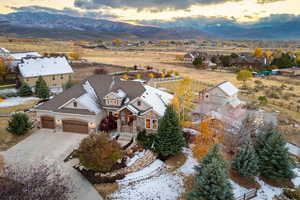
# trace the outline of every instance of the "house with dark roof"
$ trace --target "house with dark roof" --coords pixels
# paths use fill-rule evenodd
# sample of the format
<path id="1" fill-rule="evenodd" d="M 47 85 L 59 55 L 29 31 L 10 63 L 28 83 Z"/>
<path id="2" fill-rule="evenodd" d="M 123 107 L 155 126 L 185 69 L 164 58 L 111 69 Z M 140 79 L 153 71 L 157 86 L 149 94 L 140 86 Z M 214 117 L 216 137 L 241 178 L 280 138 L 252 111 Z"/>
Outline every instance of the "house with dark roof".
<path id="1" fill-rule="evenodd" d="M 99 126 L 102 120 L 109 116 L 113 117 L 117 124 L 117 128 L 116 132 L 123 133 L 132 138 L 136 136 L 139 131 L 146 130 L 148 134 L 156 133 L 159 120 L 164 114 L 166 107 L 170 102 L 173 97 L 171 94 L 149 86 L 137 81 L 124 80 L 118 77 L 110 75 L 94 75 L 74 86 L 47 102 L 37 107 L 36 110 L 40 127 L 51 129 L 57 131 L 83 133 L 88 134 L 98 133 Z"/>

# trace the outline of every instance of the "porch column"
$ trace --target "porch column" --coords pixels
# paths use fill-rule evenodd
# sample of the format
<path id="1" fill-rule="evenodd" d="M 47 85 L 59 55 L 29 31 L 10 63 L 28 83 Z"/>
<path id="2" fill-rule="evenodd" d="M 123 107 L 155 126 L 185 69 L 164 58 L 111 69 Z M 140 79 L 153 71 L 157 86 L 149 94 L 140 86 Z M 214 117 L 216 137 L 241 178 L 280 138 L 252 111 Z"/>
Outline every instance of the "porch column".
<path id="1" fill-rule="evenodd" d="M 137 133 L 137 116 L 135 116 L 135 120 L 133 120 L 133 133 L 136 137 Z"/>
<path id="2" fill-rule="evenodd" d="M 117 131 L 120 132 L 121 132 L 121 117 L 120 115 L 117 121 Z"/>

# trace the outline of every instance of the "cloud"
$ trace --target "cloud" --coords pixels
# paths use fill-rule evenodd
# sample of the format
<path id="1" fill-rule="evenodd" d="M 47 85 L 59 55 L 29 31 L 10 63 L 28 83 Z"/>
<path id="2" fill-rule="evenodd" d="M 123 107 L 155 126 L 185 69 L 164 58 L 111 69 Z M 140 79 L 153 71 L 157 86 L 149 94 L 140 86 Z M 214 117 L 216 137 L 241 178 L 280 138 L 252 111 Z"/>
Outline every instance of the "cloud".
<path id="1" fill-rule="evenodd" d="M 244 0 L 75 0 L 74 4 L 76 8 L 77 7 L 84 9 L 91 9 L 89 10 L 97 9 L 102 7 L 121 8 L 136 8 L 140 10 L 148 9 L 152 9 L 154 12 L 158 10 L 171 9 L 177 10 L 178 9 L 186 9 L 193 5 L 204 5 L 219 4 L 229 2 L 239 2 Z M 261 4 L 277 2 L 278 1 L 286 1 L 284 0 L 257 0 L 257 3 Z"/>
<path id="2" fill-rule="evenodd" d="M 142 9 L 153 9 L 157 10 L 168 9 L 184 9 L 188 8 L 192 5 L 205 5 L 223 3 L 231 1 L 232 2 L 237 1 L 235 2 L 241 1 L 243 0 L 75 0 L 74 4 L 76 8 L 77 7 L 85 9 L 97 9 L 106 6 L 114 8 L 136 8 L 141 10 Z"/>
<path id="3" fill-rule="evenodd" d="M 29 12 L 33 13 L 38 12 L 46 12 L 52 14 L 56 14 L 67 15 L 77 17 L 99 18 L 113 18 L 117 16 L 112 15 L 108 15 L 99 10 L 95 11 L 81 11 L 71 8 L 65 8 L 61 10 L 57 9 L 50 8 L 46 7 L 36 6 L 25 6 L 23 7 L 9 7 L 12 9 L 18 12 Z"/>

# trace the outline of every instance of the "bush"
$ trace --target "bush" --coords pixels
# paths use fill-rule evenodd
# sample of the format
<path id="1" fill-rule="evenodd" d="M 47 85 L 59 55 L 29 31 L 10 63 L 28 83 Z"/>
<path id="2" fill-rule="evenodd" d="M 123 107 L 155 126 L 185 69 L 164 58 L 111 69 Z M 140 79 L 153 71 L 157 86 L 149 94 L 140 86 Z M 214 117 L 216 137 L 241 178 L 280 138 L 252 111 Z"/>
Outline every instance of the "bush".
<path id="1" fill-rule="evenodd" d="M 33 123 L 30 121 L 28 116 L 24 113 L 15 113 L 17 114 L 13 114 L 11 119 L 8 123 L 8 126 L 7 131 L 15 135 L 22 135 L 26 133 L 31 129 L 33 128 Z"/>
<path id="2" fill-rule="evenodd" d="M 264 96 L 260 96 L 259 98 L 258 96 L 258 101 L 259 101 L 261 105 L 266 105 L 268 102 L 267 98 Z"/>
<path id="3" fill-rule="evenodd" d="M 102 120 L 99 126 L 100 131 L 103 131 L 108 132 L 113 130 L 117 128 L 117 123 L 114 117 L 110 115 L 111 116 L 108 116 Z"/>
<path id="4" fill-rule="evenodd" d="M 33 93 L 31 89 L 28 84 L 24 83 L 23 83 L 20 88 L 18 92 L 18 95 L 23 97 L 24 96 L 31 96 Z"/>
<path id="5" fill-rule="evenodd" d="M 81 143 L 79 148 L 77 152 L 77 155 L 82 165 L 89 170 L 97 171 L 105 173 L 111 171 L 117 163 L 121 161 L 123 157 L 123 153 L 119 144 L 114 140 L 110 140 L 107 135 L 103 133 L 100 136 L 92 135 L 84 139 Z"/>
<path id="6" fill-rule="evenodd" d="M 300 188 L 296 189 L 292 189 L 287 188 L 283 189 L 284 193 L 284 195 L 290 199 L 295 200 L 300 200 Z"/>
<path id="7" fill-rule="evenodd" d="M 94 71 L 95 76 L 96 75 L 101 75 L 109 73 L 106 71 L 108 70 L 106 70 L 103 68 L 96 68 Z"/>
<path id="8" fill-rule="evenodd" d="M 70 88 L 76 84 L 78 84 L 74 81 L 68 80 L 70 81 L 66 82 L 63 86 L 64 90 L 66 90 Z"/>
<path id="9" fill-rule="evenodd" d="M 145 130 L 144 130 L 140 132 L 139 132 L 137 136 L 137 138 L 138 142 L 142 144 L 146 149 L 152 149 L 152 146 L 155 139 L 155 135 L 149 134 L 151 135 L 147 135 Z"/>

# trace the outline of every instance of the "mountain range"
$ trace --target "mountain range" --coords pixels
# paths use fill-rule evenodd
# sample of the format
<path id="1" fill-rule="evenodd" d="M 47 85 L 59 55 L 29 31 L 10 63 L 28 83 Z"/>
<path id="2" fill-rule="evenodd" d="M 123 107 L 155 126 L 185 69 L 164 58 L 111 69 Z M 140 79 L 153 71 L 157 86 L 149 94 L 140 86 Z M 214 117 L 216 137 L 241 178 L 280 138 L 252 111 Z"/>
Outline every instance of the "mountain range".
<path id="1" fill-rule="evenodd" d="M 201 39 L 206 39 L 210 36 L 202 31 L 191 28 L 183 28 L 179 27 L 175 28 L 163 28 L 146 25 L 134 25 L 126 23 L 107 20 L 79 17 L 57 14 L 52 14 L 44 12 L 33 13 L 29 12 L 18 12 L 5 15 L 0 15 L 0 26 L 2 27 L 0 30 L 0 34 L 4 36 L 17 36 L 24 37 L 47 38 L 52 38 L 66 40 L 75 40 L 79 39 L 83 40 L 108 39 L 120 38 L 125 39 Z"/>
<path id="2" fill-rule="evenodd" d="M 200 18 L 186 19 L 182 21 L 178 20 L 167 22 L 162 22 L 158 21 L 152 22 L 139 22 L 146 25 L 135 25 L 127 23 L 102 19 L 96 19 L 92 18 L 71 16 L 63 14 L 56 14 L 45 12 L 25 12 L 21 11 L 4 15 L 0 15 L 0 36 L 46 38 L 66 40 L 96 40 L 94 39 L 108 40 L 117 38 L 133 40 L 143 39 L 156 40 L 170 39 L 174 40 L 179 39 L 210 39 L 214 38 L 237 39 L 275 39 L 279 40 L 288 39 L 300 39 L 300 17 L 292 16 L 273 16 L 254 23 L 247 23 L 243 24 L 227 19 L 204 19 Z"/>

